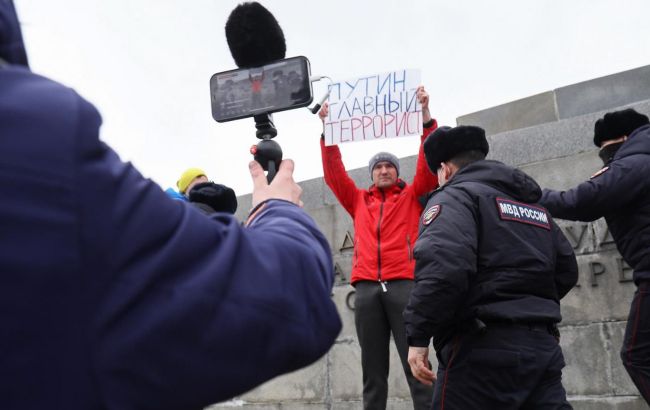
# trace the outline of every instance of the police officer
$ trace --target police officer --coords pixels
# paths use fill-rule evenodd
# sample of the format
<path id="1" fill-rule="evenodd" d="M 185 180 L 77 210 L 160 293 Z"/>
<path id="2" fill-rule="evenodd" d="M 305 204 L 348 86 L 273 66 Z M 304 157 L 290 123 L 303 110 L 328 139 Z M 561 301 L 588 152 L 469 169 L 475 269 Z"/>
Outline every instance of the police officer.
<path id="1" fill-rule="evenodd" d="M 455 128 L 441 127 L 429 136 L 423 145 L 428 165 L 437 174 L 441 187 L 432 194 L 420 219 L 419 236 L 415 248 L 415 286 L 404 314 L 409 348 L 409 363 L 416 378 L 427 385 L 436 381 L 432 409 L 571 409 L 560 379 L 564 361 L 555 324 L 561 321 L 559 300 L 577 283 L 578 268 L 572 248 L 544 208 L 535 205 L 542 191 L 534 180 L 522 172 L 499 162 L 485 159 L 489 149 L 484 130 L 474 126 L 460 126 Z M 436 377 L 426 359 L 431 338 L 439 360 Z"/>
<path id="2" fill-rule="evenodd" d="M 650 129 L 648 117 L 631 109 L 627 109 L 606 114 L 595 123 L 594 144 L 600 148 L 599 154 L 605 166 L 593 175 L 591 179 L 570 190 L 561 192 L 545 189 L 540 203 L 544 205 L 554 217 L 571 220 L 592 221 L 604 216 L 618 249 L 624 259 L 634 270 L 634 281 L 637 287 L 630 311 L 621 354 L 623 364 L 645 400 L 650 404 L 650 316 L 650 300 L 647 296 L 650 291 L 650 180 Z"/>

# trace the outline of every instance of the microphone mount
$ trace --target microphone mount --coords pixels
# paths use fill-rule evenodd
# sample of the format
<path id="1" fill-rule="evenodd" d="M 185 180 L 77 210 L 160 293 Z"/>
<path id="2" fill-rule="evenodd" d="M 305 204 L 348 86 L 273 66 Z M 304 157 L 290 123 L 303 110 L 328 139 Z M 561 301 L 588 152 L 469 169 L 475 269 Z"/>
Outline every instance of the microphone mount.
<path id="1" fill-rule="evenodd" d="M 312 114 L 317 114 L 320 109 L 322 105 L 329 97 L 331 91 L 331 87 L 332 81 L 330 77 L 322 75 L 312 76 L 309 79 L 311 83 L 319 81 L 323 79 L 328 79 L 329 83 L 327 91 L 316 104 L 315 106 L 311 108 L 307 107 Z"/>

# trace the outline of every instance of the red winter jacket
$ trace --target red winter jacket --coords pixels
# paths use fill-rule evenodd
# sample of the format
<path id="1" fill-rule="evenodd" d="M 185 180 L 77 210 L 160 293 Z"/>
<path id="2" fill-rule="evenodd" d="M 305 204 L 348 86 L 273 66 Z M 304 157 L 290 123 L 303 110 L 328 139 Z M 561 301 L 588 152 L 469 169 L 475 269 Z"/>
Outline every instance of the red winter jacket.
<path id="1" fill-rule="evenodd" d="M 321 137 L 321 149 L 325 181 L 339 201 L 352 217 L 354 225 L 354 253 L 351 280 L 352 285 L 361 280 L 382 281 L 401 279 L 413 279 L 415 262 L 413 256 L 413 249 L 417 236 L 419 218 L 423 208 L 418 198 L 439 186 L 437 176 L 432 174 L 427 166 L 421 142 L 418 156 L 415 175 L 412 184 L 408 184 L 401 179 L 392 187 L 384 190 L 377 188 L 374 184 L 367 190 L 357 188 L 354 182 L 348 175 L 343 164 L 338 146 L 326 146 Z M 438 125 L 433 119 L 429 124 L 425 124 L 421 138 L 422 142 Z"/>

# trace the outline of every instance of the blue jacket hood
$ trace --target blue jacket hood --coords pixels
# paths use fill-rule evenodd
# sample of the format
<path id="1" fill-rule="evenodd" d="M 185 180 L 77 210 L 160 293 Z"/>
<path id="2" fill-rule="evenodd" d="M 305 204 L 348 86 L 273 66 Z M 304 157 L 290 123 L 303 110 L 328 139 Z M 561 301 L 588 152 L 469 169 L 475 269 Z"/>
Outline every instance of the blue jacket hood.
<path id="1" fill-rule="evenodd" d="M 639 154 L 650 154 L 650 124 L 638 128 L 630 134 L 628 138 L 616 153 L 613 159 L 615 160 L 632 155 Z"/>
<path id="2" fill-rule="evenodd" d="M 17 14 L 12 0 L 0 0 L 0 58 L 10 64 L 28 66 L 28 62 Z"/>

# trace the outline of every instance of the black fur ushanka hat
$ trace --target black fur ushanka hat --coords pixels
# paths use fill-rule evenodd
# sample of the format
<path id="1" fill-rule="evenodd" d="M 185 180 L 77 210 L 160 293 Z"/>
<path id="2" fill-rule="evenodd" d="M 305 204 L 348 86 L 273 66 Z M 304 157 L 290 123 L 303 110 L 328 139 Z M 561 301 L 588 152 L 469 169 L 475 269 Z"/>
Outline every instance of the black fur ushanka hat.
<path id="1" fill-rule="evenodd" d="M 626 109 L 624 110 L 606 113 L 603 118 L 596 121 L 594 128 L 594 137 L 593 141 L 595 146 L 600 147 L 603 141 L 619 138 L 623 136 L 628 136 L 636 129 L 650 122 L 647 116 L 639 113 L 632 109 Z"/>
<path id="2" fill-rule="evenodd" d="M 489 151 L 489 147 L 484 130 L 476 126 L 458 126 L 453 128 L 448 126 L 442 126 L 437 129 L 428 136 L 424 143 L 424 151 L 427 163 L 432 172 L 436 173 L 441 163 L 449 160 L 461 153 L 466 151 L 477 150 L 483 152 L 486 156 Z"/>

